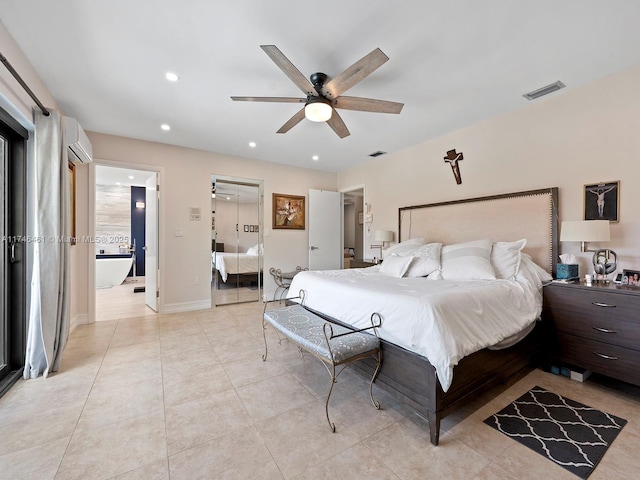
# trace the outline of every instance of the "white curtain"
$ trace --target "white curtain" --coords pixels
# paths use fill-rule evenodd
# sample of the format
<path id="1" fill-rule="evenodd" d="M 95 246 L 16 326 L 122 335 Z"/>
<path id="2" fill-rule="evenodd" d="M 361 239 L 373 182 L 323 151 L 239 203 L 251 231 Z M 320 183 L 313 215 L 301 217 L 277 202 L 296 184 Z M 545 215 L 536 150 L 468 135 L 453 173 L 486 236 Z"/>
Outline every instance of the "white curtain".
<path id="1" fill-rule="evenodd" d="M 42 374 L 46 376 L 58 370 L 69 331 L 69 255 L 70 244 L 67 237 L 69 231 L 70 211 L 68 168 L 66 152 L 64 151 L 60 115 L 52 110 L 48 117 L 39 112 L 35 113 L 35 196 L 34 200 L 35 206 L 34 231 L 31 239 L 33 264 L 30 281 L 31 287 L 31 295 L 29 305 L 27 347 L 23 378 L 35 378 Z"/>

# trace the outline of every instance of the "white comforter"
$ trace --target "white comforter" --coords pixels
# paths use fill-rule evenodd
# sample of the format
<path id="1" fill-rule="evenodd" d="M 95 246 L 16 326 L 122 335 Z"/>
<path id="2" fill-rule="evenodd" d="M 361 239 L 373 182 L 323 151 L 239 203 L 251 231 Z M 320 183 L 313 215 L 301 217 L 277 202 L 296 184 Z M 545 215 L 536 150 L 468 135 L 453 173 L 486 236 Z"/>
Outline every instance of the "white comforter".
<path id="1" fill-rule="evenodd" d="M 295 276 L 289 290 L 288 297 L 296 297 L 301 289 L 305 291 L 304 304 L 312 309 L 359 328 L 370 326 L 370 316 L 374 311 L 382 316 L 382 326 L 379 330 L 379 335 L 390 342 L 426 357 L 434 367 L 443 390 L 447 391 L 452 383 L 454 366 L 465 356 L 496 343 L 523 330 L 539 317 L 542 306 L 541 284 L 539 280 L 520 275 L 514 280 L 431 280 L 424 278 L 395 278 L 378 272 L 379 266 L 369 268 L 328 271 L 304 271 Z"/>
<path id="2" fill-rule="evenodd" d="M 212 266 L 219 271 L 223 282 L 227 282 L 228 274 L 257 273 L 259 270 L 259 255 L 251 255 L 244 253 L 236 253 L 212 252 Z"/>

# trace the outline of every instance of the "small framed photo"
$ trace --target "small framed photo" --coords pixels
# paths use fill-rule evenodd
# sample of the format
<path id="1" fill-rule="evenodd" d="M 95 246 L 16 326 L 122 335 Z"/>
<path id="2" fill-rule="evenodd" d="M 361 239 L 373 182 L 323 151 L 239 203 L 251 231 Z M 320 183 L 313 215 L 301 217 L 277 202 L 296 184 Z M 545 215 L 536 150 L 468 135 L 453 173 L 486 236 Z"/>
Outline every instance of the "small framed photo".
<path id="1" fill-rule="evenodd" d="M 249 228 L 249 232 L 253 233 L 255 232 L 254 225 L 250 225 Z"/>
<path id="2" fill-rule="evenodd" d="M 244 232 L 249 232 L 249 225 L 244 225 Z"/>
<path id="3" fill-rule="evenodd" d="M 256 233 L 259 232 L 259 225 L 254 225 L 254 230 Z"/>
<path id="4" fill-rule="evenodd" d="M 640 271 L 630 270 L 624 269 L 622 279 L 622 285 L 626 285 L 632 287 L 640 288 Z"/>
<path id="5" fill-rule="evenodd" d="M 619 222 L 619 201 L 620 197 L 619 192 L 619 181 L 601 183 L 586 185 L 584 187 L 584 220 L 608 220 L 612 222 Z"/>

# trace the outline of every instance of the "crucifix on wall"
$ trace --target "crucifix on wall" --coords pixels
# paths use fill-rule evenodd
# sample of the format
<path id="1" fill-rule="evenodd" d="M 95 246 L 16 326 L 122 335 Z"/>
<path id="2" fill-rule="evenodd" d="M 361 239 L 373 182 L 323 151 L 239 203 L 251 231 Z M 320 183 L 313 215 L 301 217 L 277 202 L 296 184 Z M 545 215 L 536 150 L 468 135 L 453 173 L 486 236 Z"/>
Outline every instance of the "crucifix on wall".
<path id="1" fill-rule="evenodd" d="M 444 160 L 446 163 L 450 163 L 456 182 L 458 185 L 462 183 L 461 174 L 459 168 L 458 161 L 463 160 L 463 152 L 457 153 L 455 149 L 447 151 L 446 157 L 445 155 Z"/>

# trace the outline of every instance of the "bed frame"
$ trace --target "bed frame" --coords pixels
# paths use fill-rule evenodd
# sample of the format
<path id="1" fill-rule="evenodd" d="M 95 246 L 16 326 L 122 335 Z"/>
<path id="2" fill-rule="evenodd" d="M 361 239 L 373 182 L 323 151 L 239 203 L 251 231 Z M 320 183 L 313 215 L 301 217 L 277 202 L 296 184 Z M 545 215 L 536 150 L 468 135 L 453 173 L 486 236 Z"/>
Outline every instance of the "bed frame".
<path id="1" fill-rule="evenodd" d="M 221 285 L 225 285 L 233 287 L 240 286 L 244 286 L 244 284 L 258 284 L 263 285 L 263 272 L 252 272 L 232 274 L 230 273 L 227 274 L 227 280 L 225 283 L 223 280 L 220 273 L 216 268 L 215 270 L 216 278 L 216 288 L 220 290 Z"/>
<path id="2" fill-rule="evenodd" d="M 553 188 L 399 208 L 399 240 L 424 236 L 428 243 L 437 241 L 447 244 L 492 237 L 495 241 L 514 241 L 526 237 L 527 243 L 524 252 L 529 253 L 537 263 L 553 274 L 558 253 L 558 188 Z M 454 369 L 453 383 L 445 394 L 436 377 L 435 369 L 426 358 L 381 339 L 383 363 L 376 384 L 416 410 L 420 414 L 428 419 L 431 443 L 438 446 L 441 419 L 493 387 L 516 379 L 526 369 L 535 364 L 541 345 L 541 327 L 539 323 L 530 334 L 512 347 L 500 350 L 483 349 L 462 359 Z M 362 361 L 353 367 L 370 377 L 375 368 L 375 362 Z M 318 311 L 313 312 L 335 322 Z"/>

